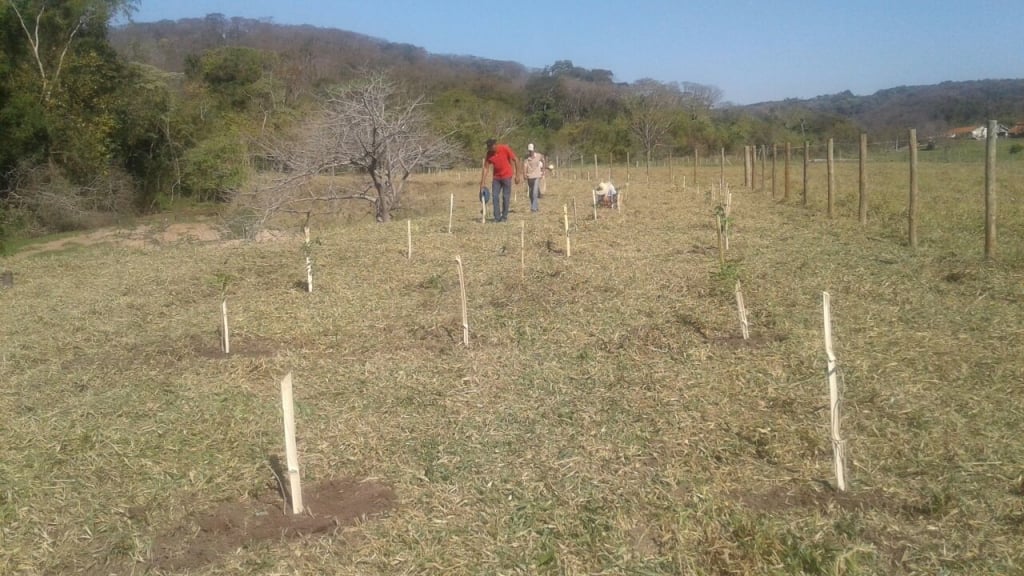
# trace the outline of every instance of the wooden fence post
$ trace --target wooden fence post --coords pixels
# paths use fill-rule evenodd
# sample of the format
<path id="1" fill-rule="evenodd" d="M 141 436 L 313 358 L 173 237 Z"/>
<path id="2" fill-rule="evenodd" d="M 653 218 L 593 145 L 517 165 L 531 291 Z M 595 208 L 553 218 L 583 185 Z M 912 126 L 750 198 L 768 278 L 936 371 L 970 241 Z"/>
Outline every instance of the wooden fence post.
<path id="1" fill-rule="evenodd" d="M 828 180 L 827 203 L 827 214 L 830 219 L 835 217 L 835 174 L 834 151 L 834 142 L 833 138 L 829 138 L 827 142 L 827 164 Z"/>
<path id="2" fill-rule="evenodd" d="M 809 141 L 804 140 L 803 170 L 803 179 L 802 200 L 802 204 L 805 208 L 808 203 L 809 179 L 809 173 L 808 173 L 810 158 L 810 153 L 809 149 L 810 145 Z"/>
<path id="3" fill-rule="evenodd" d="M 699 153 L 698 148 L 695 147 L 694 150 L 693 177 L 693 182 L 695 187 L 699 186 L 698 185 L 698 173 Z"/>
<path id="4" fill-rule="evenodd" d="M 984 250 L 985 258 L 989 260 L 996 258 L 997 240 L 996 217 L 996 146 L 998 125 L 996 120 L 990 120 L 988 126 L 986 153 L 985 206 L 985 239 Z"/>
<path id="5" fill-rule="evenodd" d="M 790 199 L 790 172 L 791 150 L 791 144 L 788 140 L 785 144 L 784 173 L 784 188 L 783 201 L 786 202 Z"/>
<path id="6" fill-rule="evenodd" d="M 860 140 L 859 165 L 859 220 L 861 225 L 866 225 L 868 218 L 868 198 L 866 178 L 866 164 L 868 148 L 867 147 L 867 133 L 860 133 Z"/>
<path id="7" fill-rule="evenodd" d="M 918 177 L 917 170 L 918 154 L 916 129 L 910 129 L 908 146 L 910 155 L 910 184 L 908 214 L 908 240 L 911 248 L 916 248 L 918 244 L 917 233 L 918 188 Z"/>
<path id="8" fill-rule="evenodd" d="M 719 188 L 720 190 L 724 189 L 725 183 L 725 175 L 724 177 L 726 157 L 725 154 L 725 149 L 726 148 L 722 147 L 720 153 L 720 184 Z"/>
<path id="9" fill-rule="evenodd" d="M 748 188 L 752 188 L 751 183 L 750 156 L 749 157 L 750 146 L 745 144 L 744 149 L 744 187 Z"/>
<path id="10" fill-rule="evenodd" d="M 776 143 L 773 143 L 772 148 L 771 175 L 772 179 L 771 194 L 771 198 L 775 199 L 777 195 L 776 185 L 777 179 L 777 155 L 778 147 Z"/>

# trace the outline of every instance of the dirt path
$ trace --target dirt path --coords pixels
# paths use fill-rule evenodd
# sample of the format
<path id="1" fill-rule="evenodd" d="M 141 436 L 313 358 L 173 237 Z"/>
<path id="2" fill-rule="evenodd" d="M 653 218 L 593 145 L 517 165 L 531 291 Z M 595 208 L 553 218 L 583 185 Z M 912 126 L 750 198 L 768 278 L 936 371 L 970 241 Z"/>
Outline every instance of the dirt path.
<path id="1" fill-rule="evenodd" d="M 191 222 L 178 222 L 167 224 L 142 224 L 133 228 L 110 227 L 54 240 L 26 246 L 18 250 L 16 255 L 21 256 L 58 251 L 74 247 L 89 246 L 106 243 L 135 248 L 172 244 L 180 242 L 217 242 L 234 240 L 225 240 L 226 235 L 224 230 L 214 222 L 200 220 Z M 268 231 L 260 232 L 256 239 L 257 243 L 285 238 L 288 234 L 278 231 Z"/>

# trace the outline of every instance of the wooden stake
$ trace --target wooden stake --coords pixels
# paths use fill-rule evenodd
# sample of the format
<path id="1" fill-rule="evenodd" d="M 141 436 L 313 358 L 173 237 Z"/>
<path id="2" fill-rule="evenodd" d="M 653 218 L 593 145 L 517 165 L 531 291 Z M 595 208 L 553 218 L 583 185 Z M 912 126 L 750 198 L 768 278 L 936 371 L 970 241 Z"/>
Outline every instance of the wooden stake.
<path id="1" fill-rule="evenodd" d="M 918 198 L 918 157 L 916 129 L 910 129 L 908 146 L 910 155 L 910 185 L 908 215 L 908 241 L 911 248 L 916 248 L 918 244 L 917 226 Z"/>
<path id="2" fill-rule="evenodd" d="M 996 258 L 997 240 L 996 215 L 996 203 L 997 199 L 996 188 L 996 146 L 998 125 L 996 120 L 989 120 L 986 147 L 985 195 L 985 232 L 984 255 L 987 260 Z"/>
<path id="3" fill-rule="evenodd" d="M 451 194 L 450 201 L 450 208 L 448 228 L 448 234 L 452 234 L 452 225 L 454 206 L 454 194 Z"/>
<path id="4" fill-rule="evenodd" d="M 281 382 L 281 392 L 284 426 L 287 470 L 289 483 L 289 493 L 293 514 L 300 514 L 304 511 L 296 441 L 296 430 L 294 414 L 293 395 L 292 375 L 290 371 Z"/>
<path id="5" fill-rule="evenodd" d="M 576 197 L 572 197 L 573 217 L 573 227 L 576 228 L 578 227 L 578 217 Z"/>
<path id="6" fill-rule="evenodd" d="M 566 258 L 571 257 L 571 244 L 569 232 L 568 216 L 568 212 L 567 205 L 563 205 L 563 214 L 565 231 L 566 245 Z"/>
<path id="7" fill-rule="evenodd" d="M 481 196 L 481 222 L 482 224 L 486 223 L 486 202 Z"/>
<path id="8" fill-rule="evenodd" d="M 304 227 L 304 249 L 306 253 L 306 258 L 307 292 L 311 294 L 313 290 L 312 271 L 312 263 L 311 258 L 309 255 L 311 248 L 311 244 L 310 229 L 308 225 L 309 216 L 311 215 L 307 214 L 307 223 Z"/>
<path id="9" fill-rule="evenodd" d="M 802 175 L 803 175 L 802 200 L 802 204 L 805 208 L 808 204 L 809 178 L 809 172 L 808 170 L 810 158 L 810 142 L 805 140 L 804 143 L 803 170 Z"/>
<path id="10" fill-rule="evenodd" d="M 224 354 L 230 354 L 230 343 L 226 297 L 222 301 L 222 346 Z"/>
<path id="11" fill-rule="evenodd" d="M 457 264 L 457 268 L 460 286 L 460 292 L 461 308 L 463 332 L 463 340 L 464 346 L 469 346 L 468 306 L 467 302 L 463 264 L 460 256 L 454 257 Z"/>
<path id="12" fill-rule="evenodd" d="M 827 371 L 830 401 L 831 431 L 831 439 L 834 455 L 837 487 L 839 491 L 846 491 L 845 463 L 846 459 L 846 442 L 841 438 L 840 431 L 841 414 L 840 409 L 841 399 L 838 385 L 837 366 L 837 361 L 833 351 L 831 325 L 830 296 L 828 292 L 822 292 L 825 344 L 827 359 Z"/>
<path id="13" fill-rule="evenodd" d="M 746 307 L 745 309 L 744 299 L 741 290 L 741 285 L 739 281 L 737 281 L 735 291 L 736 300 L 741 328 L 742 336 L 744 340 L 749 340 L 749 326 Z"/>
<path id="14" fill-rule="evenodd" d="M 827 168 L 828 178 L 827 201 L 827 214 L 830 219 L 835 218 L 835 193 L 836 195 L 835 184 L 836 180 L 835 175 L 834 150 L 834 138 L 829 138 L 827 142 Z"/>
<path id="15" fill-rule="evenodd" d="M 724 234 L 722 218 L 720 214 L 716 214 L 716 226 L 718 241 L 718 248 L 720 265 L 724 267 L 725 263 L 725 253 Z"/>
<path id="16" fill-rule="evenodd" d="M 868 218 L 868 196 L 866 180 L 867 140 L 867 133 L 861 133 L 859 143 L 859 200 L 858 209 L 859 221 L 861 225 L 866 225 Z"/>
<path id="17" fill-rule="evenodd" d="M 597 201 L 596 190 L 592 190 L 592 201 L 594 216 L 594 220 L 597 221 L 598 219 L 598 206 Z"/>

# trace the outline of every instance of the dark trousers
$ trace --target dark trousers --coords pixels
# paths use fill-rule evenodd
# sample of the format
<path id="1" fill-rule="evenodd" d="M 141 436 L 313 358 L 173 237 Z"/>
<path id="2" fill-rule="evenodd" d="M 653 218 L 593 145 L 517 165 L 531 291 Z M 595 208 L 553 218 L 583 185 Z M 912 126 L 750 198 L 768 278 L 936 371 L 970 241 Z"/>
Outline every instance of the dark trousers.
<path id="1" fill-rule="evenodd" d="M 507 219 L 511 197 L 512 185 L 512 178 L 494 179 L 492 183 L 492 198 L 494 218 L 495 221 L 502 221 Z"/>

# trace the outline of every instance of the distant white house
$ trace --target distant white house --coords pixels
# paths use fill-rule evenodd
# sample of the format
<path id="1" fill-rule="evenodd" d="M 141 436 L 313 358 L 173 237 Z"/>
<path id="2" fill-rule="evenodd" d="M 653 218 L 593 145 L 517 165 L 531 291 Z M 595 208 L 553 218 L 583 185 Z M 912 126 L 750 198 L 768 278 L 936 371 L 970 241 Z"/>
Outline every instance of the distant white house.
<path id="1" fill-rule="evenodd" d="M 988 128 L 985 124 L 980 126 L 970 126 L 955 128 L 947 132 L 947 137 L 958 139 L 968 138 L 978 140 L 988 139 Z M 1010 129 L 1002 124 L 997 124 L 996 137 L 1007 137 L 1010 133 Z"/>

